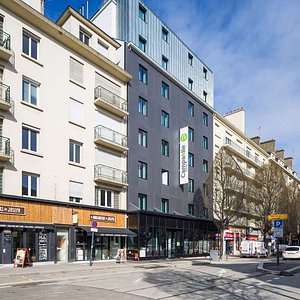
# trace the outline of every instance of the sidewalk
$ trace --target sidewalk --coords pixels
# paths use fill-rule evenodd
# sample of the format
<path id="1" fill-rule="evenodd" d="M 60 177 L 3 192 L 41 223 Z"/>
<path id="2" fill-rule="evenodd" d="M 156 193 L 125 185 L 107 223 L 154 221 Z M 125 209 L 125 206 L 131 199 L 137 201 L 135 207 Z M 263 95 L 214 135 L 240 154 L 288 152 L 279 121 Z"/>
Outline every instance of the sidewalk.
<path id="1" fill-rule="evenodd" d="M 258 271 L 269 274 L 277 275 L 290 276 L 300 271 L 300 262 L 295 260 L 286 261 L 280 260 L 279 264 L 277 267 L 277 262 L 275 258 L 274 261 L 265 263 L 260 263 L 258 267 L 257 268 Z"/>

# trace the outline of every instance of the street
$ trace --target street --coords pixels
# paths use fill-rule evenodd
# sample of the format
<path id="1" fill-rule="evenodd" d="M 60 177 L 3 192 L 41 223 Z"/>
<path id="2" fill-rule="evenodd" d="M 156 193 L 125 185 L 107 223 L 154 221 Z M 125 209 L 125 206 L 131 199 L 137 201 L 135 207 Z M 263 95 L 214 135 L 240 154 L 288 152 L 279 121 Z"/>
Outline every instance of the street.
<path id="1" fill-rule="evenodd" d="M 0 269 L 0 276 L 1 280 L 0 289 L 1 299 L 17 299 L 21 297 L 27 299 L 88 299 L 92 297 L 96 299 L 141 299 L 265 299 L 300 299 L 300 272 L 290 276 L 279 276 L 259 273 L 255 270 L 259 262 L 269 260 L 245 259 L 234 258 L 227 262 L 210 264 L 207 260 L 202 259 L 182 260 L 177 261 L 131 262 L 120 264 L 95 264 L 90 268 L 86 265 L 74 265 L 65 269 L 61 268 L 57 271 L 55 266 L 49 266 L 49 271 L 34 266 L 30 271 L 18 269 L 13 270 L 12 274 L 3 274 L 4 269 Z"/>

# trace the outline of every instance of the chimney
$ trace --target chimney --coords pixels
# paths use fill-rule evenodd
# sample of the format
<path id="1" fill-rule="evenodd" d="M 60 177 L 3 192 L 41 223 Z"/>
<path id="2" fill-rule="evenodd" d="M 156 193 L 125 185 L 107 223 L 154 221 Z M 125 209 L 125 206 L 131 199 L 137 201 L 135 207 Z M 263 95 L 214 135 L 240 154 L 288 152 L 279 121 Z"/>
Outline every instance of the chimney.
<path id="1" fill-rule="evenodd" d="M 260 143 L 260 147 L 265 151 L 269 153 L 275 152 L 275 147 L 276 141 L 274 140 L 271 140 L 263 142 Z"/>
<path id="2" fill-rule="evenodd" d="M 255 144 L 260 145 L 260 137 L 258 136 L 254 136 L 256 137 L 252 137 L 251 139 Z"/>
<path id="3" fill-rule="evenodd" d="M 284 160 L 284 150 L 276 150 L 275 153 L 277 158 L 279 158 L 283 160 Z"/>
<path id="4" fill-rule="evenodd" d="M 291 157 L 286 157 L 288 158 L 284 158 L 285 165 L 289 166 L 291 169 L 292 167 L 293 158 Z"/>

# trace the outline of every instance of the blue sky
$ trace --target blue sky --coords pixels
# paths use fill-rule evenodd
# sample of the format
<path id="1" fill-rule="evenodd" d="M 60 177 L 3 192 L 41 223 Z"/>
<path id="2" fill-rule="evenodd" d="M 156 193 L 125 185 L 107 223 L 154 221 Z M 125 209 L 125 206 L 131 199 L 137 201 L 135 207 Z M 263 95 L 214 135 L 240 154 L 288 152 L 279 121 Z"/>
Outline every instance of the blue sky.
<path id="1" fill-rule="evenodd" d="M 300 127 L 298 122 L 300 118 L 300 0 L 191 0 L 187 1 L 171 0 L 147 0 L 143 1 L 215 72 L 215 108 L 222 114 L 243 106 L 246 111 L 246 132 L 249 137 L 260 135 L 262 141 L 276 139 L 276 149 L 285 149 L 285 157 L 294 156 L 293 168 L 300 173 Z M 55 21 L 68 4 L 77 9 L 82 3 L 87 4 L 85 0 L 45 0 L 45 15 Z M 89 0 L 89 16 L 93 14 L 99 6 L 101 0 Z"/>

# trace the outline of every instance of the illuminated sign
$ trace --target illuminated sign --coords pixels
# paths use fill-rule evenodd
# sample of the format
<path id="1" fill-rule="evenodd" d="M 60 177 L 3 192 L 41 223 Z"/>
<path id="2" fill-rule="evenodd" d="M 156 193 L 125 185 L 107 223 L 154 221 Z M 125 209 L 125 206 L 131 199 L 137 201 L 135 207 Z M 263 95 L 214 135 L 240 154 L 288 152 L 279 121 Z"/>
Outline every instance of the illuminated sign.
<path id="1" fill-rule="evenodd" d="M 183 184 L 187 184 L 188 182 L 188 126 L 185 127 L 180 129 L 180 148 L 179 150 L 180 162 L 179 181 L 180 185 Z"/>

